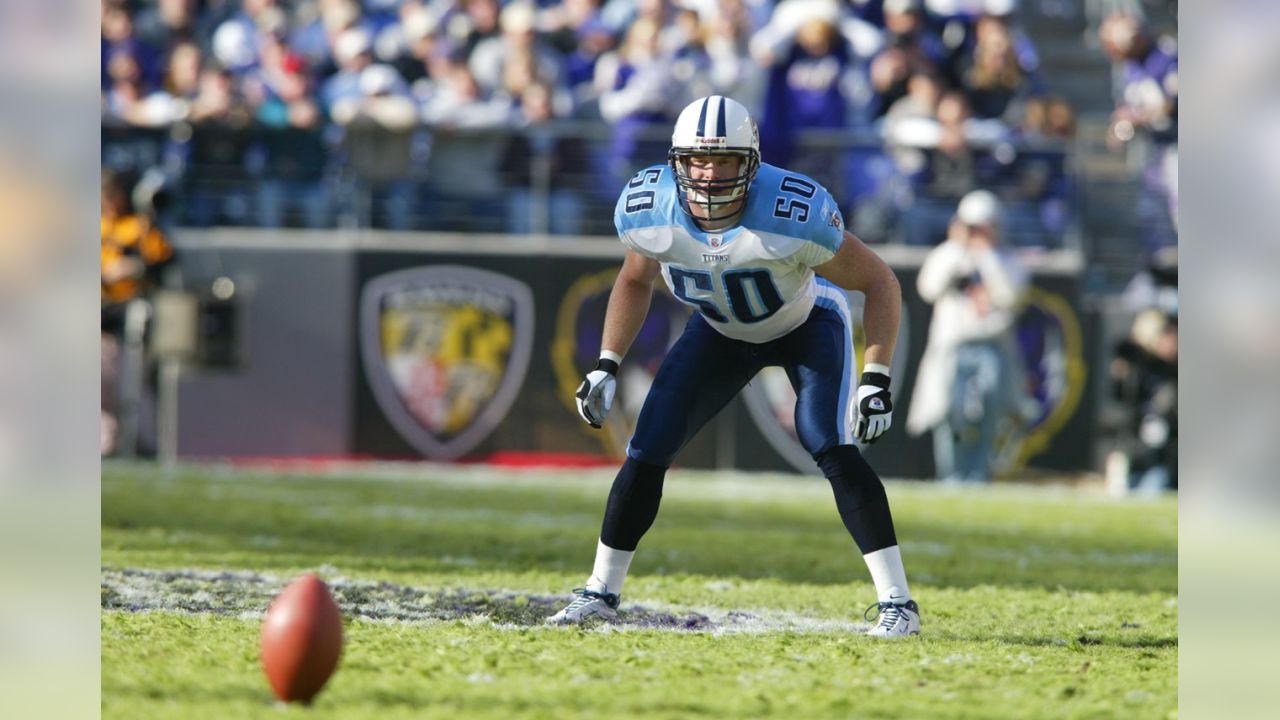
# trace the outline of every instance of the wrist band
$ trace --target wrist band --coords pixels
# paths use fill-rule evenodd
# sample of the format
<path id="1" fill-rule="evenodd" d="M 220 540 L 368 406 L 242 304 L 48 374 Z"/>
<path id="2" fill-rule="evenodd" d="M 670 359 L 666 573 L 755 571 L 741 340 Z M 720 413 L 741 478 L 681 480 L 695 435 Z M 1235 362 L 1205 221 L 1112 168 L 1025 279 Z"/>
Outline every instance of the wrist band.
<path id="1" fill-rule="evenodd" d="M 891 367 L 877 363 L 865 363 L 863 369 L 863 373 L 872 372 L 882 374 L 886 376 L 891 376 Z"/>
<path id="2" fill-rule="evenodd" d="M 606 357 L 602 357 L 598 360 L 594 370 L 602 370 L 612 375 L 616 375 L 620 365 L 615 361 Z"/>

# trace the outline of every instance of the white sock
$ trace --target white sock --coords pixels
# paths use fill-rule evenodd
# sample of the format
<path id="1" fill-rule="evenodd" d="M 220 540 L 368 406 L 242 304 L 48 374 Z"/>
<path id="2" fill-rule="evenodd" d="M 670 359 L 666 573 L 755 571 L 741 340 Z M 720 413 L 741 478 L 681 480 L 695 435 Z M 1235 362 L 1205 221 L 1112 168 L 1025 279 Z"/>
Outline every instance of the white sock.
<path id="1" fill-rule="evenodd" d="M 901 556 L 899 546 L 895 545 L 863 555 L 870 572 L 877 592 L 879 603 L 892 601 L 899 604 L 905 603 L 911 597 Z"/>
<path id="2" fill-rule="evenodd" d="M 630 564 L 634 555 L 634 551 L 625 551 L 612 548 L 599 541 L 592 575 L 587 584 L 587 589 L 597 592 L 606 592 L 620 594 Z"/>

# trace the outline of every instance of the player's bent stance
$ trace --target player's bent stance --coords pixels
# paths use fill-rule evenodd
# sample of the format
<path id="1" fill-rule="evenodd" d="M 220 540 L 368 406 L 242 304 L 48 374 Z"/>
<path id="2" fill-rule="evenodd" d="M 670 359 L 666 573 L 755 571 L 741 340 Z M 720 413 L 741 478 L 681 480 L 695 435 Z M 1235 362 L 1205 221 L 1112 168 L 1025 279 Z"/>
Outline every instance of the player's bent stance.
<path id="1" fill-rule="evenodd" d="M 628 253 L 608 302 L 600 360 L 576 392 L 582 419 L 598 429 L 612 406 L 617 369 L 647 314 L 654 280 L 660 273 L 674 295 L 696 311 L 655 377 L 607 503 L 592 575 L 567 606 L 548 620 L 554 623 L 580 622 L 590 617 L 615 618 L 626 574 L 639 541 L 657 516 L 666 470 L 684 445 L 765 366 L 784 367 L 797 395 L 796 428 L 801 441 L 830 482 L 841 518 L 865 558 L 877 591 L 879 622 L 868 634 L 883 638 L 919 634 L 920 614 L 910 594 L 883 485 L 855 444 L 875 442 L 891 425 L 890 366 L 898 329 L 901 297 L 897 280 L 886 264 L 844 228 L 841 215 L 830 193 L 808 177 L 760 162 L 757 126 L 743 106 L 730 99 L 714 95 L 686 106 L 677 121 L 667 164 L 641 170 L 625 187 L 616 207 L 615 224 Z M 857 367 L 846 290 L 863 291 L 867 355 L 860 383 L 854 384 Z"/>

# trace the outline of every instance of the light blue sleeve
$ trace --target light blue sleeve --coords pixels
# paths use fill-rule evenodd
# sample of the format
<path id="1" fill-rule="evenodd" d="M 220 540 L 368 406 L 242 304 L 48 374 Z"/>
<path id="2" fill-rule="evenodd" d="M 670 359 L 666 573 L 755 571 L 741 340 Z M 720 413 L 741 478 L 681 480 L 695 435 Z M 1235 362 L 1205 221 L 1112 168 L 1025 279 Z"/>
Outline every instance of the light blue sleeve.
<path id="1" fill-rule="evenodd" d="M 624 187 L 616 203 L 614 216 L 615 226 L 620 237 L 630 230 L 669 225 L 673 223 L 671 216 L 675 201 L 674 184 L 670 177 L 670 169 L 665 165 L 654 165 L 639 171 Z"/>

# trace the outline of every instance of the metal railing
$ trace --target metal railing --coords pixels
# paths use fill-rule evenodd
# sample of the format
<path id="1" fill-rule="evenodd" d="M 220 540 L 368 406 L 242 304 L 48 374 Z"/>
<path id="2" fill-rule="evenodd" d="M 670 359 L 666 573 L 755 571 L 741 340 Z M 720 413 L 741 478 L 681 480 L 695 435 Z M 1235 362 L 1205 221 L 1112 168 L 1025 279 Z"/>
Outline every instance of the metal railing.
<path id="1" fill-rule="evenodd" d="M 102 125 L 103 166 L 152 176 L 145 187 L 162 191 L 134 198 L 171 224 L 184 226 L 333 227 L 536 235 L 613 235 L 613 210 L 618 190 L 637 169 L 665 161 L 670 128 L 559 121 L 525 128 L 470 129 L 423 126 L 400 133 L 378 127 L 330 126 L 312 131 L 181 123 L 161 128 Z M 876 133 L 841 130 L 804 130 L 797 135 L 791 158 L 764 158 L 815 178 L 833 193 L 845 214 L 846 225 L 869 242 L 937 243 L 959 196 L 954 192 L 937 195 L 928 173 L 931 149 L 888 148 Z M 1078 248 L 1078 206 L 1072 153 L 1065 143 L 973 143 L 972 186 L 992 189 L 1009 199 L 1006 235 L 1015 245 Z M 905 171 L 901 154 L 914 152 L 925 170 Z"/>

